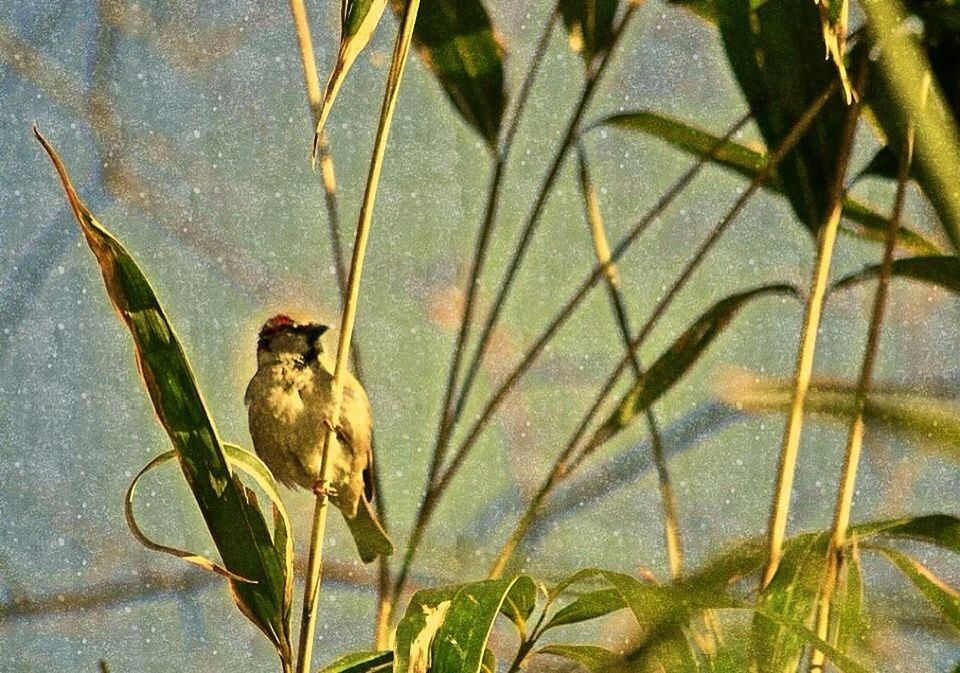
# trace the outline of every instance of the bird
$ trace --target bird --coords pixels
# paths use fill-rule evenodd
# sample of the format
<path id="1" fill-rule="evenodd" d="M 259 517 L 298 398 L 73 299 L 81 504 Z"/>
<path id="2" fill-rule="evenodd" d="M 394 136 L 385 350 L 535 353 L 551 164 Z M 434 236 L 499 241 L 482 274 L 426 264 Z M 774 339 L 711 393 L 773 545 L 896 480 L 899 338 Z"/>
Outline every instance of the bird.
<path id="1" fill-rule="evenodd" d="M 342 513 L 364 563 L 370 563 L 379 556 L 392 554 L 393 546 L 372 505 L 374 494 L 372 475 L 372 412 L 368 397 L 360 382 L 349 372 L 345 374 L 339 424 L 332 425 L 334 360 L 324 351 L 322 337 L 328 330 L 327 326 L 311 322 L 299 323 L 283 313 L 266 320 L 260 330 L 257 342 L 257 369 L 247 387 L 244 398 L 248 411 L 249 427 L 255 451 L 279 482 L 290 488 L 299 487 L 327 497 Z M 331 428 L 335 430 L 328 451 L 327 482 L 321 478 L 322 446 Z"/>

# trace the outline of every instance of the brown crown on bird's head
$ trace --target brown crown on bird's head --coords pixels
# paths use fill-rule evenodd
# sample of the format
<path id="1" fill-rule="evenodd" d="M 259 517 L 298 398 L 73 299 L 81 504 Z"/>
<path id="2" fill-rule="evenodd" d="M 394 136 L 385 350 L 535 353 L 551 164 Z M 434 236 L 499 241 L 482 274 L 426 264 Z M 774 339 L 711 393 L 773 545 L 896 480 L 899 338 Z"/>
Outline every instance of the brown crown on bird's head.
<path id="1" fill-rule="evenodd" d="M 308 347 L 316 347 L 321 336 L 328 330 L 328 326 L 317 323 L 299 323 L 285 314 L 277 314 L 266 321 L 260 330 L 258 338 L 258 351 L 269 350 L 272 342 L 277 335 L 300 335 L 304 338 Z"/>

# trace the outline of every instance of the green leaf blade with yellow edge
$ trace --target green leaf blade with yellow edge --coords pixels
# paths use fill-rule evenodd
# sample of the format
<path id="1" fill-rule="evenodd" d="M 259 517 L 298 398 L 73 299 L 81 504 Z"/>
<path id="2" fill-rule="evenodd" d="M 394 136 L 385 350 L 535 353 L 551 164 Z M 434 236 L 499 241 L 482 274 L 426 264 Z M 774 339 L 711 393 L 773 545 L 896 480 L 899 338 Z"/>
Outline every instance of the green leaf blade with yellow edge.
<path id="1" fill-rule="evenodd" d="M 290 662 L 289 618 L 292 583 L 287 531 L 277 529 L 273 539 L 252 494 L 234 476 L 185 354 L 148 281 L 124 247 L 104 229 L 80 199 L 59 156 L 38 130 L 33 131 L 56 168 L 72 211 L 100 267 L 108 295 L 113 306 L 133 337 L 137 364 L 158 417 L 172 443 L 183 474 L 191 489 L 226 570 L 247 581 L 230 581 L 231 594 L 241 611 L 266 634 L 284 662 Z"/>

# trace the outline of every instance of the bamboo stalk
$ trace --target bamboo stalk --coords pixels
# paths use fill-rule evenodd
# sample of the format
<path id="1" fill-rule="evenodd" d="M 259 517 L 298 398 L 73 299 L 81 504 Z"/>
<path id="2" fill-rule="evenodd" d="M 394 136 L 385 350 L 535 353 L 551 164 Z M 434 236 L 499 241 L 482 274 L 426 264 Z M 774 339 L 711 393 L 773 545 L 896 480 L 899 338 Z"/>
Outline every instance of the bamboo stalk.
<path id="1" fill-rule="evenodd" d="M 319 137 L 318 154 L 332 253 L 341 300 L 341 311 L 347 296 L 347 271 L 344 257 L 337 194 L 337 185 L 332 155 L 325 130 Z M 322 96 L 309 23 L 304 0 L 290 0 L 290 7 L 303 67 L 305 88 L 314 123 L 318 123 L 322 102 Z M 385 646 L 386 631 L 380 627 L 380 615 L 390 610 L 387 606 L 390 581 L 389 558 L 381 556 L 378 560 L 378 603 L 374 634 L 374 645 L 379 649 Z M 381 484 L 379 462 L 374 461 L 371 466 L 371 474 L 377 496 L 374 502 L 378 518 L 386 529 L 388 522 L 384 493 Z M 354 372 L 359 380 L 364 380 L 360 344 L 354 339 L 351 350 Z M 371 451 L 375 452 L 376 441 L 371 436 Z"/>
<path id="2" fill-rule="evenodd" d="M 409 0 L 404 12 L 397 38 L 385 93 L 356 233 L 348 284 L 348 293 L 343 309 L 340 336 L 332 384 L 333 406 L 331 413 L 331 426 L 326 435 L 322 449 L 321 470 L 321 486 L 327 483 L 329 445 L 336 440 L 336 429 L 339 425 L 344 381 L 347 372 L 348 360 L 355 321 L 364 259 L 371 226 L 374 206 L 391 124 L 419 7 L 419 0 Z M 311 666 L 317 603 L 322 567 L 323 544 L 328 505 L 328 499 L 321 487 L 317 495 L 312 529 L 298 653 L 297 673 L 308 673 Z"/>
<path id="3" fill-rule="evenodd" d="M 903 150 L 899 158 L 897 176 L 897 186 L 883 253 L 878 283 L 874 298 L 866 344 L 854 400 L 854 415 L 848 435 L 845 456 L 838 488 L 831 535 L 828 545 L 825 574 L 818 603 L 816 622 L 817 636 L 826 641 L 829 635 L 831 605 L 844 558 L 856 481 L 864 434 L 864 412 L 872 380 L 886 308 L 894 254 L 904 206 L 914 146 L 914 130 L 912 124 L 908 128 Z M 823 669 L 825 655 L 815 648 L 811 655 L 809 672 L 818 673 Z M 921 86 L 921 108 L 930 84 L 929 74 Z"/>
<path id="4" fill-rule="evenodd" d="M 818 232 L 818 247 L 814 272 L 812 276 L 795 367 L 795 386 L 780 455 L 768 532 L 769 554 L 762 580 L 761 588 L 768 586 L 776 573 L 782 556 L 782 549 L 786 535 L 787 521 L 803 425 L 804 405 L 812 374 L 818 332 L 845 195 L 844 183 L 860 111 L 860 97 L 855 97 L 855 102 L 849 105 L 841 136 L 835 172 L 830 188 L 829 211 Z M 861 91 L 866 71 L 865 64 L 861 64 L 857 78 L 857 89 Z"/>
<path id="5" fill-rule="evenodd" d="M 604 279 L 622 340 L 628 352 L 635 379 L 639 379 L 644 373 L 637 351 L 630 348 L 631 332 L 625 301 L 621 292 L 619 271 L 615 263 L 611 261 L 611 252 L 598 198 L 590 173 L 585 151 L 582 145 L 578 145 L 578 174 L 587 222 L 590 229 L 598 264 L 605 267 Z M 683 565 L 683 549 L 676 494 L 673 489 L 664 452 L 663 440 L 653 408 L 648 408 L 645 414 L 651 441 L 653 460 L 657 473 L 663 509 L 665 545 L 671 577 L 675 579 L 681 577 Z"/>

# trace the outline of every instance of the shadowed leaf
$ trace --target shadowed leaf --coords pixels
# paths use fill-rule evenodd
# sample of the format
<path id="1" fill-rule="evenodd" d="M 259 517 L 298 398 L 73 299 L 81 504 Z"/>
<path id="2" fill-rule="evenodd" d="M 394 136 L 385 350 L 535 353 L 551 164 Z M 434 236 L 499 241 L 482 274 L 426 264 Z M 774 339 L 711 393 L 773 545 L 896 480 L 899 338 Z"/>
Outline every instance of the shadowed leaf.
<path id="1" fill-rule="evenodd" d="M 960 294 L 960 258 L 946 255 L 931 255 L 929 256 L 911 257 L 894 260 L 891 270 L 892 277 L 899 277 L 939 286 L 956 294 Z M 843 289 L 878 277 L 880 272 L 880 265 L 871 265 L 860 271 L 849 275 L 836 282 L 833 286 L 833 290 Z"/>
<path id="2" fill-rule="evenodd" d="M 128 252 L 96 219 L 79 198 L 58 155 L 38 131 L 33 131 L 57 170 L 73 213 L 100 267 L 108 295 L 119 316 L 133 337 L 137 364 L 159 420 L 169 435 L 181 468 L 227 571 L 249 582 L 230 581 L 231 594 L 241 611 L 266 634 L 284 661 L 290 661 L 289 622 L 293 576 L 289 572 L 288 531 L 279 525 L 273 538 L 261 512 L 251 494 L 235 477 L 228 464 L 223 445 L 210 418 L 185 354 L 148 281 Z"/>
<path id="3" fill-rule="evenodd" d="M 770 0 L 757 4 L 749 0 L 715 0 L 719 28 L 730 64 L 768 147 L 778 147 L 789 130 L 805 111 L 837 78 L 837 70 L 824 57 L 824 46 L 819 14 L 813 0 Z M 837 164 L 837 157 L 846 111 L 843 96 L 835 95 L 825 105 L 810 129 L 778 166 L 784 190 L 798 219 L 815 235 L 828 213 L 829 190 Z"/>
<path id="4" fill-rule="evenodd" d="M 507 96 L 505 90 L 503 64 L 505 48 L 481 0 L 421 0 L 414 36 L 414 43 L 425 67 L 437 77 L 451 101 L 465 120 L 483 137 L 491 151 L 496 152 Z M 392 0 L 393 7 L 399 13 L 405 4 L 402 0 Z"/>
<path id="5" fill-rule="evenodd" d="M 717 149 L 721 139 L 714 134 L 670 116 L 651 111 L 639 111 L 614 115 L 603 119 L 596 124 L 638 132 L 658 138 L 683 151 L 697 157 L 705 157 L 714 163 L 721 165 L 748 179 L 757 178 L 767 159 L 764 149 L 740 143 L 728 141 Z M 854 228 L 844 228 L 845 232 L 875 241 L 883 241 L 888 227 L 888 218 L 862 202 L 848 196 L 844 200 L 843 214 L 847 221 L 859 225 Z M 910 229 L 901 227 L 898 236 L 898 247 L 920 253 L 940 252 L 940 247 Z M 776 174 L 763 184 L 764 189 L 783 195 L 784 190 L 780 176 Z"/>
<path id="6" fill-rule="evenodd" d="M 617 654 L 601 647 L 589 645 L 572 645 L 552 644 L 538 650 L 536 654 L 548 654 L 564 658 L 577 664 L 592 673 L 605 673 L 618 664 L 621 659 Z"/>
<path id="7" fill-rule="evenodd" d="M 612 589 L 601 589 L 588 592 L 578 597 L 555 613 L 548 622 L 545 629 L 582 622 L 605 616 L 613 612 L 626 608 L 626 604 L 618 592 Z"/>
<path id="8" fill-rule="evenodd" d="M 586 68 L 590 70 L 597 56 L 607 52 L 613 40 L 614 30 L 614 21 L 620 0 L 560 0 L 558 8 L 568 33 L 570 48 L 583 57 Z"/>

